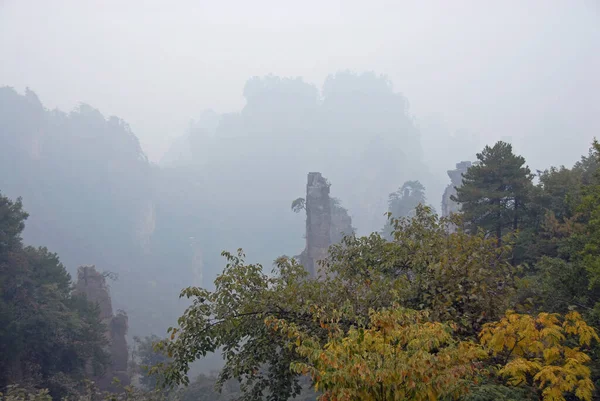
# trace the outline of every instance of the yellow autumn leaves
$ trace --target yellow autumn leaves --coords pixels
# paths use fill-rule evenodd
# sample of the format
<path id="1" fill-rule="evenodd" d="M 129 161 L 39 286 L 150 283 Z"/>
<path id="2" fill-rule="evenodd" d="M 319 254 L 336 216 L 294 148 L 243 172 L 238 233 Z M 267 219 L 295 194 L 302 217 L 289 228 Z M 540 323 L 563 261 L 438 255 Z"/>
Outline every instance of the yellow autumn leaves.
<path id="1" fill-rule="evenodd" d="M 508 311 L 501 321 L 485 325 L 480 335 L 481 344 L 495 356 L 501 356 L 506 362 L 498 371 L 513 385 L 529 384 L 540 389 L 543 400 L 550 401 L 564 401 L 566 393 L 572 393 L 579 399 L 587 401 L 591 400 L 594 386 L 590 377 L 591 373 L 586 364 L 590 362 L 590 358 L 581 348 L 591 346 L 592 340 L 600 341 L 599 337 L 593 328 L 587 325 L 580 315 L 573 310 L 563 317 L 557 314 L 541 313 L 536 317 L 523 315 Z"/>
<path id="2" fill-rule="evenodd" d="M 302 344 L 295 351 L 307 361 L 292 364 L 292 369 L 299 373 L 310 374 L 317 388 L 324 392 L 320 401 L 365 400 L 436 400 L 443 396 L 455 396 L 465 393 L 477 374 L 476 361 L 485 356 L 485 352 L 474 343 L 455 340 L 448 325 L 430 321 L 427 313 L 398 308 L 371 312 L 368 328 L 351 328 L 345 332 L 337 325 L 331 325 L 327 342 L 321 347 L 318 340 L 298 331 L 295 327 L 279 321 L 276 327 Z"/>
<path id="3" fill-rule="evenodd" d="M 415 400 L 419 401 L 457 398 L 469 391 L 470 385 L 477 383 L 482 363 L 491 357 L 503 362 L 497 366 L 497 373 L 513 386 L 530 385 L 539 389 L 541 399 L 545 401 L 565 401 L 565 394 L 573 394 L 581 400 L 591 401 L 593 386 L 587 365 L 591 358 L 582 350 L 591 344 L 592 340 L 600 340 L 594 329 L 587 325 L 577 312 L 571 312 L 564 316 L 542 313 L 535 317 L 508 311 L 500 321 L 486 324 L 480 334 L 480 343 L 457 340 L 450 325 L 431 321 L 427 313 L 396 307 L 372 312 L 366 328 L 351 327 L 344 331 L 337 322 L 328 322 L 328 338 L 323 342 L 313 335 L 300 331 L 297 327 L 282 320 L 267 320 L 268 326 L 288 337 L 303 361 L 293 363 L 292 368 L 295 372 L 311 376 L 317 390 L 323 391 L 320 401 L 381 400 Z"/>

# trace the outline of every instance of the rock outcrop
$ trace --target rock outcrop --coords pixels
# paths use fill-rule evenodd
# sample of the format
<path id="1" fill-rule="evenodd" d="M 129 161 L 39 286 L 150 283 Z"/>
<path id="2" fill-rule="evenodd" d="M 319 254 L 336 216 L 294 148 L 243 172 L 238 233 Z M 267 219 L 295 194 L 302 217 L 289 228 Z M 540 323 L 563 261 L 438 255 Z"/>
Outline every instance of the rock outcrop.
<path id="1" fill-rule="evenodd" d="M 318 277 L 322 275 L 318 261 L 323 260 L 328 256 L 328 250 L 331 245 L 340 242 L 347 235 L 353 235 L 355 231 L 352 225 L 352 221 L 346 209 L 341 206 L 339 200 L 330 197 L 330 184 L 319 172 L 310 172 L 308 176 L 305 202 L 304 207 L 306 211 L 306 246 L 303 252 L 298 257 L 300 262 L 312 277 Z"/>
<path id="2" fill-rule="evenodd" d="M 337 199 L 331 197 L 331 219 L 330 236 L 331 244 L 340 243 L 345 236 L 349 236 L 354 234 L 355 230 L 352 224 L 352 220 L 347 210 L 343 207 Z"/>
<path id="3" fill-rule="evenodd" d="M 447 173 L 451 181 L 451 184 L 447 186 L 444 192 L 442 200 L 442 217 L 450 216 L 452 213 L 456 213 L 460 211 L 460 205 L 450 198 L 457 193 L 456 188 L 462 186 L 462 177 L 473 164 L 469 161 L 462 161 L 456 164 L 456 170 L 448 170 Z M 449 227 L 449 231 L 454 231 L 455 227 Z"/>
<path id="4" fill-rule="evenodd" d="M 117 311 L 117 315 L 113 315 L 112 302 L 107 284 L 105 275 L 97 271 L 94 265 L 82 266 L 78 268 L 78 279 L 75 288 L 75 293 L 84 294 L 89 301 L 97 304 L 100 311 L 100 316 L 106 328 L 105 336 L 109 342 L 108 351 L 111 358 L 111 362 L 107 370 L 103 376 L 94 378 L 95 382 L 101 390 L 112 391 L 117 391 L 124 386 L 129 385 L 130 381 L 128 373 L 128 349 L 126 340 L 126 336 L 128 327 L 128 318 L 124 311 Z M 121 383 L 117 386 L 112 383 L 115 378 Z"/>
<path id="5" fill-rule="evenodd" d="M 330 190 L 330 185 L 324 177 L 319 172 L 312 172 L 308 174 L 308 179 L 306 191 L 306 257 L 304 266 L 313 277 L 318 275 L 319 266 L 317 262 L 326 258 L 328 249 L 331 244 L 331 201 L 329 196 Z"/>
<path id="6" fill-rule="evenodd" d="M 144 255 L 150 255 L 151 251 L 151 238 L 156 228 L 156 207 L 153 201 L 149 199 L 146 199 L 142 201 L 138 211 L 138 216 L 135 230 L 137 241 Z"/>

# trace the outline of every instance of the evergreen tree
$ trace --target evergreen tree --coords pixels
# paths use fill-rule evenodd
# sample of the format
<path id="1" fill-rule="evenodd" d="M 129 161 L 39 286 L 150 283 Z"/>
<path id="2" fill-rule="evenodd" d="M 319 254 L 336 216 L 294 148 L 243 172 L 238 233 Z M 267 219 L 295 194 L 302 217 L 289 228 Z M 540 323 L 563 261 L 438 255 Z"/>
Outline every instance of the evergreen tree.
<path id="1" fill-rule="evenodd" d="M 136 373 L 140 374 L 139 383 L 147 390 L 154 390 L 157 386 L 157 378 L 148 374 L 148 370 L 153 366 L 162 363 L 168 363 L 169 359 L 167 356 L 153 349 L 155 343 L 161 340 L 161 338 L 154 335 L 143 337 L 134 337 L 135 350 L 134 357 L 134 366 Z"/>
<path id="2" fill-rule="evenodd" d="M 425 187 L 418 181 L 407 181 L 396 191 L 389 194 L 388 206 L 391 217 L 398 218 L 408 217 L 414 214 L 415 210 L 418 205 L 425 205 L 426 200 L 425 195 Z M 383 230 L 383 235 L 386 239 L 391 240 L 393 228 L 388 220 Z"/>
<path id="3" fill-rule="evenodd" d="M 60 262 L 57 255 L 44 248 L 23 247 L 21 236 L 28 213 L 23 211 L 20 199 L 14 202 L 0 194 L 0 390 L 13 383 L 29 387 L 46 388 L 56 400 L 76 393 L 82 379 L 91 374 L 100 373 L 108 362 L 108 355 L 103 351 L 107 341 L 104 336 L 105 328 L 100 319 L 98 308 L 86 300 L 71 293 L 71 279 L 65 268 Z M 88 366 L 94 370 L 88 372 Z"/>
<path id="4" fill-rule="evenodd" d="M 526 210 L 533 186 L 532 181 L 533 175 L 525 164 L 525 158 L 515 155 L 510 144 L 500 141 L 492 147 L 486 146 L 482 152 L 477 154 L 478 163 L 471 167 L 463 177 L 463 185 L 457 188 L 457 194 L 450 199 L 461 204 L 465 222 L 471 230 L 482 229 L 488 234 L 495 235 L 500 246 L 502 236 L 508 232 L 518 230 L 526 216 Z"/>

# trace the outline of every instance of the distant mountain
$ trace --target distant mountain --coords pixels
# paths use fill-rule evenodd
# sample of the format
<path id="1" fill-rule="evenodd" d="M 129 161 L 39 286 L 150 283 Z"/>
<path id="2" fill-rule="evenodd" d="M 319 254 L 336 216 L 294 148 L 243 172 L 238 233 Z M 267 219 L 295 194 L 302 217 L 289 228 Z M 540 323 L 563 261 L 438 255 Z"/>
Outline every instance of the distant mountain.
<path id="1" fill-rule="evenodd" d="M 35 93 L 28 90 L 22 95 L 10 88 L 0 88 L 0 190 L 12 199 L 21 196 L 30 215 L 24 235 L 27 243 L 43 245 L 58 253 L 72 274 L 79 265 L 92 264 L 120 275 L 111 285 L 115 308 L 128 311 L 132 335 L 164 334 L 187 303 L 177 298 L 182 288 L 191 285 L 209 286 L 224 266 L 220 251 L 244 248 L 249 259 L 270 270 L 273 259 L 283 254 L 293 255 L 303 247 L 304 219 L 290 210 L 291 201 L 304 193 L 308 171 L 320 171 L 332 182 L 331 194 L 344 202 L 360 235 L 382 229 L 389 195 L 407 180 L 418 180 L 426 186 L 430 175 L 423 161 L 419 132 L 408 110 L 408 101 L 394 90 L 389 79 L 369 73 L 342 72 L 328 77 L 322 90 L 301 80 L 271 76 L 250 79 L 243 90 L 247 105 L 239 112 L 224 114 L 205 111 L 172 146 L 158 166 L 149 162 L 126 122 L 117 117 L 105 118 L 99 111 L 84 103 L 70 113 L 45 109 Z"/>

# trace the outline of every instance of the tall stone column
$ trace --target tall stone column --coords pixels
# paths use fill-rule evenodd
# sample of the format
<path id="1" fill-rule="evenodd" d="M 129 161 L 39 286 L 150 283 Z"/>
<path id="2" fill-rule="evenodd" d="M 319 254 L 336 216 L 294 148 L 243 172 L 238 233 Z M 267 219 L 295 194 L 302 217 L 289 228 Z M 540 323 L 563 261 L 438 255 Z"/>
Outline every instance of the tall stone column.
<path id="1" fill-rule="evenodd" d="M 448 170 L 447 173 L 452 183 L 445 189 L 442 200 L 442 217 L 447 217 L 451 214 L 460 212 L 460 205 L 452 200 L 450 197 L 457 194 L 456 188 L 462 186 L 462 177 L 473 164 L 469 161 L 463 161 L 456 164 L 456 170 Z M 447 228 L 449 232 L 454 232 L 457 228 L 453 226 Z"/>
<path id="2" fill-rule="evenodd" d="M 326 258 L 328 253 L 328 249 L 331 244 L 330 231 L 331 233 L 331 204 L 329 195 L 330 189 L 330 185 L 324 177 L 319 172 L 310 172 L 308 176 L 306 195 L 306 252 L 305 267 L 313 277 L 320 276 L 318 261 Z"/>
<path id="3" fill-rule="evenodd" d="M 127 315 L 123 311 L 119 311 L 115 317 L 113 314 L 112 303 L 110 294 L 104 275 L 96 270 L 95 266 L 89 265 L 78 267 L 78 279 L 75 288 L 75 292 L 86 296 L 87 300 L 99 306 L 100 316 L 107 329 L 105 335 L 110 344 L 107 349 L 111 358 L 111 363 L 106 372 L 102 377 L 95 377 L 94 379 L 101 390 L 112 391 L 118 391 L 120 386 L 112 386 L 113 378 L 119 379 L 121 387 L 129 385 L 130 381 L 127 370 L 128 362 L 128 352 L 126 338 L 128 323 Z"/>

